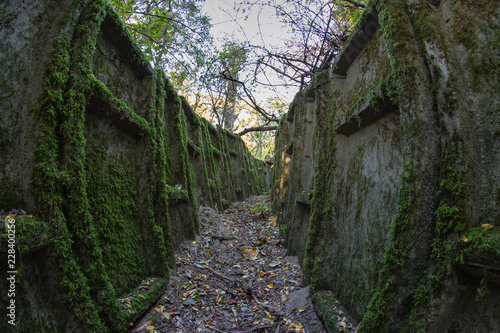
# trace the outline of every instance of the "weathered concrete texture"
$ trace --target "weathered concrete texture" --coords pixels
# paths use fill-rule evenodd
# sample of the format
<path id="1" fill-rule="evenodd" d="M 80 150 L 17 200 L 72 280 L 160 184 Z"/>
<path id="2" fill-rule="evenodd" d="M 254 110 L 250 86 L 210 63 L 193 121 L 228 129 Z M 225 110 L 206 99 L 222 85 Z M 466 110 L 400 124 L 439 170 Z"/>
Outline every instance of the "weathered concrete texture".
<path id="1" fill-rule="evenodd" d="M 268 166 L 252 157 L 241 139 L 213 126 L 193 113 L 162 72 L 153 70 L 107 1 L 27 1 L 5 1 L 0 4 L 1 69 L 0 90 L 0 209 L 4 214 L 16 208 L 16 268 L 18 272 L 16 288 L 16 331 L 77 332 L 125 331 L 129 323 L 152 304 L 166 286 L 175 250 L 181 241 L 194 236 L 198 230 L 198 206 L 200 202 L 221 209 L 233 201 L 268 190 Z M 7 233 L 1 227 L 0 270 L 7 272 Z M 141 290 L 142 297 L 119 302 L 146 279 L 149 287 Z M 9 299 L 6 291 L 0 297 L 4 320 Z M 0 331 L 7 332 L 14 328 L 1 320 Z M 1 280 L 0 290 L 8 290 L 6 278 Z"/>
<path id="2" fill-rule="evenodd" d="M 462 332 L 498 330 L 499 290 L 500 239 L 498 226 L 488 227 L 500 222 L 500 118 L 498 36 L 500 10 L 498 3 L 465 1 L 388 1 L 371 1 L 331 70 L 318 74 L 307 88 L 298 94 L 278 130 L 272 193 L 274 209 L 278 215 L 280 227 L 290 252 L 302 258 L 305 271 L 314 291 L 331 290 L 362 324 L 361 330 L 368 332 L 423 331 L 429 332 L 450 331 Z"/>

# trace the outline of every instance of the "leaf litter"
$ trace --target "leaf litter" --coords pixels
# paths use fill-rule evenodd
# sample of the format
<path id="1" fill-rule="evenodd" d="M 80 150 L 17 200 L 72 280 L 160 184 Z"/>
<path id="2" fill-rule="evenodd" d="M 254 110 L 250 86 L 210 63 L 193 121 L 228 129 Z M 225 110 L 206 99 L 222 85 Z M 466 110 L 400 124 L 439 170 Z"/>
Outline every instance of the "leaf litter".
<path id="1" fill-rule="evenodd" d="M 262 332 L 276 333 L 281 332 L 322 333 L 327 332 L 317 315 L 310 301 L 308 289 L 302 287 L 302 274 L 296 257 L 288 257 L 278 230 L 276 217 L 271 215 L 268 196 L 257 196 L 235 203 L 221 214 L 209 207 L 200 207 L 199 215 L 201 227 L 200 234 L 195 240 L 185 241 L 176 256 L 176 269 L 171 273 L 169 287 L 159 300 L 141 320 L 130 330 L 134 333 L 142 332 L 223 333 Z M 336 332 L 354 332 L 353 325 L 343 317 L 342 324 Z"/>

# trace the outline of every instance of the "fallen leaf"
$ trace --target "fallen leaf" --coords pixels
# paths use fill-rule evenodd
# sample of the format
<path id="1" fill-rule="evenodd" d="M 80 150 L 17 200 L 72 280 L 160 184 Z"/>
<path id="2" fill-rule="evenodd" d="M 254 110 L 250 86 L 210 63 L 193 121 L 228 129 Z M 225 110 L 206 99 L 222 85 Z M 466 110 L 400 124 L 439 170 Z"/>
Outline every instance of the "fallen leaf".
<path id="1" fill-rule="evenodd" d="M 460 240 L 464 242 L 468 242 L 469 240 L 466 236 L 462 236 L 461 235 Z"/>
<path id="2" fill-rule="evenodd" d="M 301 309 L 300 307 L 298 311 L 300 312 L 298 313 L 301 313 L 305 311 L 305 308 L 303 307 Z"/>
<path id="3" fill-rule="evenodd" d="M 191 306 L 196 304 L 196 301 L 192 299 L 186 299 L 182 304 L 182 305 L 187 306 Z"/>
<path id="4" fill-rule="evenodd" d="M 482 224 L 481 227 L 485 229 L 489 229 L 492 228 L 492 224 L 488 223 L 489 224 Z"/>
<path id="5" fill-rule="evenodd" d="M 269 265 L 269 267 L 273 268 L 279 266 L 280 264 L 280 262 L 276 261 L 275 262 L 271 262 Z"/>
<path id="6" fill-rule="evenodd" d="M 293 332 L 302 332 L 303 330 L 302 331 L 303 325 L 301 323 L 297 322 L 295 323 L 290 323 L 289 327 L 289 331 L 293 329 L 292 333 Z"/>
<path id="7" fill-rule="evenodd" d="M 249 260 L 256 260 L 256 259 L 258 256 L 259 251 L 255 248 L 251 247 L 253 248 L 247 248 L 249 249 L 243 248 L 243 254 L 244 258 L 248 259 Z"/>
<path id="8" fill-rule="evenodd" d="M 138 293 L 138 297 L 143 298 L 141 299 L 146 299 L 143 295 L 139 294 Z"/>

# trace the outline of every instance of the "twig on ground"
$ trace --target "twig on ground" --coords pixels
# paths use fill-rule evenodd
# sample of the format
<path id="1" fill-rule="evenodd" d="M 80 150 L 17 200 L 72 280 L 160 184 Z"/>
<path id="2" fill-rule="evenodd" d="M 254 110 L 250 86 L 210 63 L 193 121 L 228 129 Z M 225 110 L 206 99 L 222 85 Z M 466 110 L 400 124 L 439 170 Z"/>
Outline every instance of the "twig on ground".
<path id="1" fill-rule="evenodd" d="M 224 333 L 228 333 L 227 331 L 223 331 L 216 328 L 212 326 L 208 326 L 208 328 L 217 332 Z"/>
<path id="2" fill-rule="evenodd" d="M 204 268 L 210 271 L 214 274 L 220 278 L 228 281 L 234 283 L 238 283 L 242 284 L 242 281 L 237 279 L 233 279 L 229 277 L 223 275 L 213 269 L 208 266 L 204 265 L 202 265 Z"/>
<path id="3" fill-rule="evenodd" d="M 257 299 L 252 292 L 252 297 L 256 304 L 269 310 L 273 312 L 278 316 L 281 317 L 283 314 L 280 310 L 279 308 L 268 305 L 257 300 Z"/>

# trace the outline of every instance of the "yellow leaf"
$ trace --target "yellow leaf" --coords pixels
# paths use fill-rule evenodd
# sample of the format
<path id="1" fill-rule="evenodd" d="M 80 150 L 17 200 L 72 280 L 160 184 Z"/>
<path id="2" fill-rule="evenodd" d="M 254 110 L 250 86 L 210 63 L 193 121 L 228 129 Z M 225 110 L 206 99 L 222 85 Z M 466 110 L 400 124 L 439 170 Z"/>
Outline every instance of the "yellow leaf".
<path id="1" fill-rule="evenodd" d="M 243 255 L 246 259 L 250 260 L 254 260 L 257 258 L 258 254 L 258 250 L 254 248 L 247 248 L 249 249 L 243 248 Z"/>
<path id="2" fill-rule="evenodd" d="M 152 331 L 155 329 L 154 326 L 147 326 L 146 329 Z"/>
<path id="3" fill-rule="evenodd" d="M 460 240 L 464 242 L 468 242 L 469 241 L 467 237 L 465 236 L 461 236 Z"/>
<path id="4" fill-rule="evenodd" d="M 301 308 L 299 308 L 299 313 L 301 313 L 305 311 L 305 308 L 303 307 Z"/>
<path id="5" fill-rule="evenodd" d="M 269 284 L 266 286 L 269 288 L 273 288 L 274 284 L 273 286 L 273 283 Z"/>
<path id="6" fill-rule="evenodd" d="M 481 227 L 487 229 L 488 229 L 492 228 L 492 224 L 482 224 Z"/>
<path id="7" fill-rule="evenodd" d="M 301 330 L 303 327 L 301 323 L 297 322 L 295 323 L 290 323 L 289 328 L 290 329 L 294 329 L 296 331 Z"/>
<path id="8" fill-rule="evenodd" d="M 33 218 L 33 216 L 34 215 L 30 214 L 26 216 L 29 218 Z"/>
<path id="9" fill-rule="evenodd" d="M 145 297 L 143 295 L 139 294 L 138 295 L 139 297 L 143 299 L 145 299 Z"/>
<path id="10" fill-rule="evenodd" d="M 192 244 L 195 245 L 196 243 L 196 241 L 193 241 Z"/>

